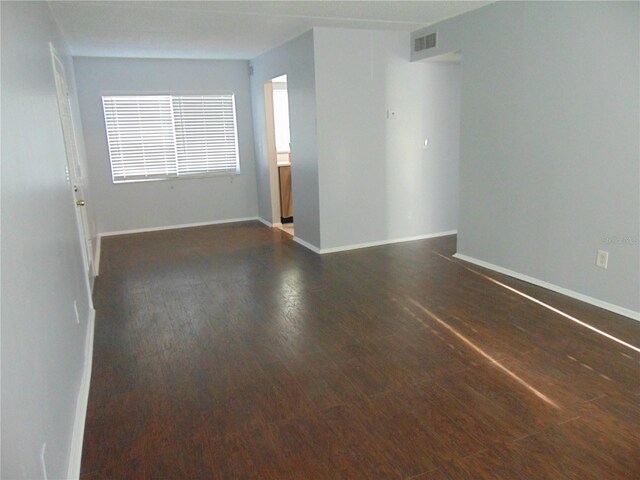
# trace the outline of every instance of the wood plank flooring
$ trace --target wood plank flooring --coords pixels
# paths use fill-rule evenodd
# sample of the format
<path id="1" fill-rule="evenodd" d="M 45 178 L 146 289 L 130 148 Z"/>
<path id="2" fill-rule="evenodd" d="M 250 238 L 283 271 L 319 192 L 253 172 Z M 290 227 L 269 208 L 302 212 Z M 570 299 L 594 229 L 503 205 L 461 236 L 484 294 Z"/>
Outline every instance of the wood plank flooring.
<path id="1" fill-rule="evenodd" d="M 640 479 L 640 354 L 584 328 L 469 271 L 463 262 L 446 260 L 455 252 L 455 236 L 319 256 L 294 243 L 286 233 L 249 222 L 244 223 L 103 238 L 100 276 L 95 289 L 96 322 L 93 367 L 82 463 L 82 479 L 511 479 Z M 537 298 L 636 346 L 640 345 L 640 323 L 475 266 L 474 269 Z"/>

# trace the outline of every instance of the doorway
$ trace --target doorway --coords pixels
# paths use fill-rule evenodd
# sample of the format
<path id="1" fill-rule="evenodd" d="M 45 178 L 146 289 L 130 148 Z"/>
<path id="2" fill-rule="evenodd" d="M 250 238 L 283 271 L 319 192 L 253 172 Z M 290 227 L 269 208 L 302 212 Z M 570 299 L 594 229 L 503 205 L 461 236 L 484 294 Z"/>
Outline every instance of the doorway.
<path id="1" fill-rule="evenodd" d="M 289 103 L 287 79 L 287 74 L 270 79 L 265 85 L 265 97 L 268 155 L 270 168 L 273 226 L 280 229 L 293 236 L 294 230 L 293 187 L 291 160 L 292 162 L 289 115 Z"/>

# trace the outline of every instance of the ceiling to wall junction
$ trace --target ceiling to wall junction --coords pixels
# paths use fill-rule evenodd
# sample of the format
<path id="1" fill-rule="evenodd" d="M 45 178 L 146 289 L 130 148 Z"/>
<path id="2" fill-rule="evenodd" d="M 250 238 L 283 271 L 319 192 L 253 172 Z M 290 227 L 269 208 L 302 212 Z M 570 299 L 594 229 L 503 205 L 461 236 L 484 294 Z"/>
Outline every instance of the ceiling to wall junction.
<path id="1" fill-rule="evenodd" d="M 412 31 L 480 7 L 493 2 L 477 1 L 326 1 L 50 1 L 49 6 L 64 33 L 73 56 L 158 58 L 251 59 L 293 38 L 314 27 L 334 27 Z"/>

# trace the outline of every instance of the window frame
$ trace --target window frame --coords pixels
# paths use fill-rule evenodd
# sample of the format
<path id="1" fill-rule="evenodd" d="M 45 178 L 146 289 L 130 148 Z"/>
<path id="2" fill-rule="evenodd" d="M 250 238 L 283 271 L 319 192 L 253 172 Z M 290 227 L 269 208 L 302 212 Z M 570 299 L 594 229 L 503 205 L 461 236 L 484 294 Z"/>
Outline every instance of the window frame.
<path id="1" fill-rule="evenodd" d="M 238 121 L 237 104 L 236 105 L 237 96 L 234 91 L 199 91 L 179 92 L 168 90 L 138 92 L 140 91 L 116 91 L 106 90 L 100 92 L 100 107 L 102 111 L 103 123 L 111 183 L 117 185 L 136 183 L 163 181 L 169 181 L 194 179 L 201 179 L 215 177 L 232 177 L 242 175 L 242 171 L 240 149 L 240 141 Z M 196 173 L 192 174 L 172 175 L 160 176 L 149 178 L 142 178 L 115 180 L 113 174 L 113 166 L 110 152 L 106 117 L 106 113 L 104 107 L 104 97 L 132 97 L 155 96 L 181 97 L 190 96 L 220 96 L 223 95 L 228 95 L 232 96 L 232 101 L 234 120 L 235 140 L 236 162 L 236 171 Z M 174 134 L 174 144 L 177 143 Z"/>

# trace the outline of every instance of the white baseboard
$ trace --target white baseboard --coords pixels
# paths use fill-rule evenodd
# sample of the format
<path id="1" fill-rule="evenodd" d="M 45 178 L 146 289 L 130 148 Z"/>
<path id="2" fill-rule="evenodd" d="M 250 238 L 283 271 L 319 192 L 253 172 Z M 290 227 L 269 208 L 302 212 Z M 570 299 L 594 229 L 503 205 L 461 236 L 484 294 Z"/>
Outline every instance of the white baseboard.
<path id="1" fill-rule="evenodd" d="M 97 235 L 96 238 L 96 248 L 95 248 L 93 265 L 94 271 L 94 275 L 96 278 L 99 274 L 100 261 L 101 247 L 101 235 Z"/>
<path id="2" fill-rule="evenodd" d="M 282 227 L 282 223 L 278 222 L 274 223 L 270 222 L 265 219 L 261 217 L 258 217 L 258 220 L 265 225 L 270 228 L 280 228 Z"/>
<path id="3" fill-rule="evenodd" d="M 92 366 L 93 347 L 95 323 L 95 310 L 91 308 L 88 319 L 84 353 L 84 364 L 81 382 L 76 404 L 75 416 L 67 478 L 75 480 L 80 477 L 84 432 L 89 396 Z"/>
<path id="4" fill-rule="evenodd" d="M 393 239 L 355 244 L 337 247 L 325 248 L 320 249 L 320 253 L 323 254 L 333 253 L 364 248 L 413 241 L 434 238 L 444 236 L 457 234 L 457 230 L 449 230 L 451 231 L 446 231 L 426 234 L 408 237 L 404 237 Z"/>
<path id="5" fill-rule="evenodd" d="M 223 224 L 259 220 L 259 217 L 243 217 L 241 218 L 236 218 L 214 221 L 200 222 L 184 224 L 164 226 L 160 227 L 152 227 L 136 229 L 117 231 L 106 232 L 100 233 L 100 237 L 104 237 L 122 235 L 140 233 L 187 228 L 203 226 Z"/>
<path id="6" fill-rule="evenodd" d="M 261 217 L 258 217 L 258 221 L 259 221 L 265 225 L 270 228 L 272 228 L 275 226 L 270 222 Z"/>
<path id="7" fill-rule="evenodd" d="M 322 249 L 315 246 L 307 242 L 296 236 L 294 236 L 294 241 L 299 244 L 309 249 L 315 253 L 322 254 L 327 254 L 340 252 L 383 245 L 407 242 L 411 241 L 427 239 L 456 234 L 458 230 L 449 230 L 451 231 L 446 231 L 401 238 L 363 243 Z"/>
<path id="8" fill-rule="evenodd" d="M 463 254 L 457 254 L 452 255 L 456 258 L 506 275 L 541 287 L 567 296 L 621 315 L 640 321 L 640 312 L 638 312 L 585 295 L 547 282 L 542 280 L 507 269 Z"/>
<path id="9" fill-rule="evenodd" d="M 294 236 L 293 240 L 297 243 L 314 252 L 315 253 L 320 254 L 322 253 L 320 249 L 296 236 Z"/>

